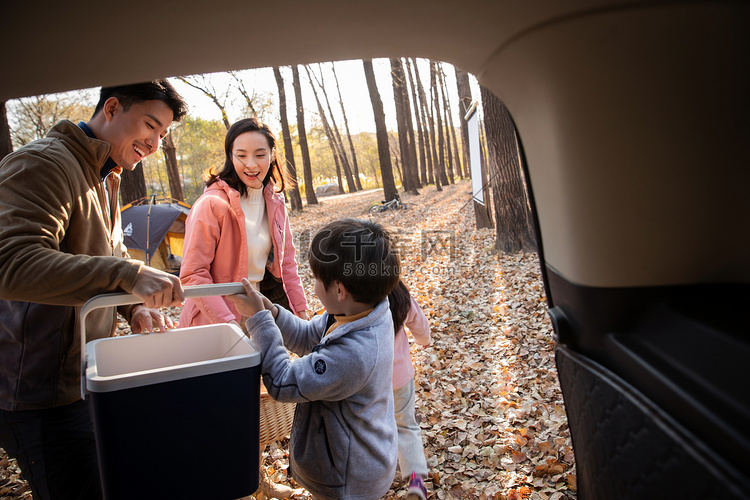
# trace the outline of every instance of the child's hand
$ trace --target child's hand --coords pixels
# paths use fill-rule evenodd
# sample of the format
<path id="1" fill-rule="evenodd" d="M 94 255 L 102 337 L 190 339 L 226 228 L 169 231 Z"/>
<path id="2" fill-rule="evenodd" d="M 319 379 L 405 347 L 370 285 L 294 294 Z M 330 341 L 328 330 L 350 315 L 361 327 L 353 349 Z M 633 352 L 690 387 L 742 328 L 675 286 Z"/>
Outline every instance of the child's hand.
<path id="1" fill-rule="evenodd" d="M 267 310 L 273 310 L 273 304 L 268 298 L 261 294 L 260 295 L 261 297 L 263 302 L 264 308 Z"/>
<path id="2" fill-rule="evenodd" d="M 266 309 L 264 302 L 268 302 L 270 305 L 270 301 L 257 292 L 252 286 L 247 279 L 243 278 L 242 282 L 245 294 L 228 295 L 227 298 L 233 301 L 239 313 L 245 316 L 250 317 L 254 315 L 258 312 Z"/>

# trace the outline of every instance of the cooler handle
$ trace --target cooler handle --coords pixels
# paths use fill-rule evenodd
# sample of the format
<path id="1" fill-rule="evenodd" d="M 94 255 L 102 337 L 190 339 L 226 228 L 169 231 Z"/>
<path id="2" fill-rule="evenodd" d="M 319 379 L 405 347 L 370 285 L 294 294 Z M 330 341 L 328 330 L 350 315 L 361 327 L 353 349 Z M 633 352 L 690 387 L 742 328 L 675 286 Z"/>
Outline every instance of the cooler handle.
<path id="1" fill-rule="evenodd" d="M 86 336 L 86 319 L 89 313 L 96 309 L 107 307 L 142 303 L 142 300 L 133 294 L 121 292 L 122 293 L 111 293 L 98 295 L 87 301 L 81 309 L 80 316 L 81 370 L 81 393 L 82 399 L 86 399 L 86 385 L 85 372 L 87 360 L 85 352 Z M 184 299 L 211 296 L 223 296 L 244 293 L 243 283 L 235 282 L 233 283 L 227 283 L 211 284 L 188 286 L 184 287 Z"/>

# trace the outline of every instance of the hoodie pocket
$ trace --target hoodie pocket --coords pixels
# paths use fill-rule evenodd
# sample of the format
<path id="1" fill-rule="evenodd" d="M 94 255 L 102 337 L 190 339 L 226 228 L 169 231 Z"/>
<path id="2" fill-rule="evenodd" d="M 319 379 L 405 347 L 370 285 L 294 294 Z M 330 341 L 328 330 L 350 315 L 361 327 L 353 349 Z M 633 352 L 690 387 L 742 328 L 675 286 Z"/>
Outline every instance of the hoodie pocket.
<path id="1" fill-rule="evenodd" d="M 310 419 L 309 431 L 307 436 L 297 436 L 297 442 L 294 448 L 295 461 L 297 465 L 297 472 L 317 483 L 321 483 L 331 487 L 340 487 L 345 485 L 349 463 L 350 451 L 350 438 L 348 430 L 342 423 L 339 416 L 324 405 L 317 405 Z M 304 438 L 304 446 L 299 446 L 300 438 Z"/>

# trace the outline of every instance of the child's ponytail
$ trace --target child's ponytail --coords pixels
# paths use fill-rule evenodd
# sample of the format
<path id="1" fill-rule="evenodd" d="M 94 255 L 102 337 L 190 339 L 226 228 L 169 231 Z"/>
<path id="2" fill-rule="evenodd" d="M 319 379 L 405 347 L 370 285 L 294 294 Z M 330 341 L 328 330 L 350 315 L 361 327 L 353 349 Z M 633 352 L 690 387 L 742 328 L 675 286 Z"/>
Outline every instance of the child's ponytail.
<path id="1" fill-rule="evenodd" d="M 388 295 L 390 307 L 394 325 L 394 334 L 400 330 L 404 323 L 411 307 L 411 297 L 408 289 L 403 281 L 399 280 L 398 284 Z"/>

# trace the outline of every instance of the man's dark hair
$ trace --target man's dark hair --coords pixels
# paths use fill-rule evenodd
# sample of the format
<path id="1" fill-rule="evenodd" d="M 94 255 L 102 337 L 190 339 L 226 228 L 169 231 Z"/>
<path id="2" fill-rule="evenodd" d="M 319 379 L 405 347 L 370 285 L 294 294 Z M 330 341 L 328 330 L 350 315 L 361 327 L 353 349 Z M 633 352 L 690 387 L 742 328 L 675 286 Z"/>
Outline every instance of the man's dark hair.
<path id="1" fill-rule="evenodd" d="M 157 100 L 161 101 L 168 105 L 173 111 L 173 121 L 178 122 L 187 112 L 187 105 L 182 97 L 166 79 L 161 79 L 148 82 L 110 87 L 102 87 L 100 91 L 100 99 L 94 111 L 95 116 L 103 107 L 105 102 L 112 97 L 116 97 L 122 105 L 124 110 L 128 110 L 131 105 L 144 101 Z"/>
<path id="2" fill-rule="evenodd" d="M 398 254 L 394 247 L 391 235 L 377 223 L 358 219 L 342 219 L 325 225 L 312 239 L 309 257 L 309 263 L 314 277 L 320 280 L 326 289 L 335 281 L 342 283 L 355 301 L 362 303 L 375 305 L 385 298 L 398 283 L 400 278 L 400 262 Z"/>

